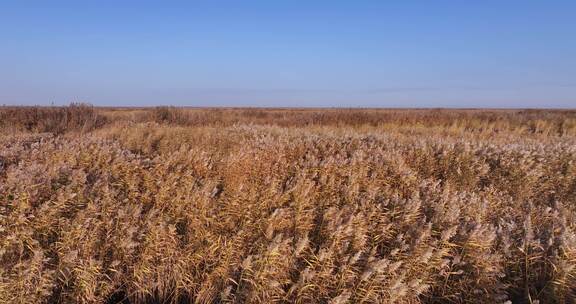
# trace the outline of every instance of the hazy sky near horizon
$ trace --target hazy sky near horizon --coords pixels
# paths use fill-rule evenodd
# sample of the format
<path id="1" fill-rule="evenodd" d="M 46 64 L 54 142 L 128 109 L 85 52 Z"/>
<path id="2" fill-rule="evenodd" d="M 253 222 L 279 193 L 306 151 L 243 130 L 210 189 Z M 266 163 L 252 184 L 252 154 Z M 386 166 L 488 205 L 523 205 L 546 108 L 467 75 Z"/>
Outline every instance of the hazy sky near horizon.
<path id="1" fill-rule="evenodd" d="M 475 1 L 299 1 L 26 1 L 0 1 L 0 104 L 47 105 L 83 101 L 98 105 L 140 106 L 161 105 L 210 106 L 324 106 L 349 107 L 576 107 L 576 1 L 497 0 Z"/>

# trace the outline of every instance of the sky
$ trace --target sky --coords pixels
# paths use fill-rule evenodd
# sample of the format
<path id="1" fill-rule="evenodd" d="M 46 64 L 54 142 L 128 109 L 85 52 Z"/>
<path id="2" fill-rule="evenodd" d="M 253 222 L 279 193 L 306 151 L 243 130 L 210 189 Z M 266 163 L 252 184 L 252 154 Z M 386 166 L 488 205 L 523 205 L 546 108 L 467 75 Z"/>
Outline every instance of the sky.
<path id="1" fill-rule="evenodd" d="M 190 106 L 345 107 L 411 107 L 576 108 L 576 1 L 508 0 L 458 1 L 429 0 L 375 1 L 219 1 L 57 1 L 0 0 L 0 105 L 63 105 L 73 102 L 86 102 L 99 106 L 146 106 L 165 105 Z"/>

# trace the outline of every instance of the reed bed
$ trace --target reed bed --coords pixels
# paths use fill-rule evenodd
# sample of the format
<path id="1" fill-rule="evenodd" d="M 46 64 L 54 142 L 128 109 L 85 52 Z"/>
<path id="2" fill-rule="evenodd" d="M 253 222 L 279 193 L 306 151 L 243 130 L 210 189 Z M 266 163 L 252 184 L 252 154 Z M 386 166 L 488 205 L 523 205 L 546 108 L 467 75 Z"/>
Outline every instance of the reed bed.
<path id="1" fill-rule="evenodd" d="M 151 109 L 107 109 L 76 105 L 62 108 L 0 108 L 0 303 L 480 303 L 576 303 L 576 111 L 477 110 L 185 109 L 166 107 Z M 66 123 L 46 122 L 66 117 Z"/>

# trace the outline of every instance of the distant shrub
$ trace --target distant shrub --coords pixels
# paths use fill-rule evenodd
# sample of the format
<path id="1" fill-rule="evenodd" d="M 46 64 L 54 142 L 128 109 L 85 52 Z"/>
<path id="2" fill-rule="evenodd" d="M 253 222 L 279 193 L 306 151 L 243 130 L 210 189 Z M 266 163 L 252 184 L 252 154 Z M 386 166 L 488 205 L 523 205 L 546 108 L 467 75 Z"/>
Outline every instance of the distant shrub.
<path id="1" fill-rule="evenodd" d="M 48 132 L 57 134 L 61 134 L 68 131 L 76 131 L 87 132 L 103 126 L 106 121 L 105 117 L 97 113 L 92 105 L 81 103 L 73 103 L 66 107 L 14 107 L 0 108 L 0 122 L 4 127 L 8 126 L 35 132 Z"/>

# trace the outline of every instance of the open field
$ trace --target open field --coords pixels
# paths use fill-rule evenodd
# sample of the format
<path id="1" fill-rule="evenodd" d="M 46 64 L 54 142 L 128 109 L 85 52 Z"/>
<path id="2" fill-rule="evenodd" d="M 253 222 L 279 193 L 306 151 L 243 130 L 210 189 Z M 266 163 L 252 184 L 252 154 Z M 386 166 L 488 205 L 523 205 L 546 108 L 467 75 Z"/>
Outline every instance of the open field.
<path id="1" fill-rule="evenodd" d="M 0 303 L 366 303 L 564 303 L 576 303 L 576 110 L 493 110 L 259 109 L 93 108 L 82 104 L 62 108 L 0 107 Z"/>

